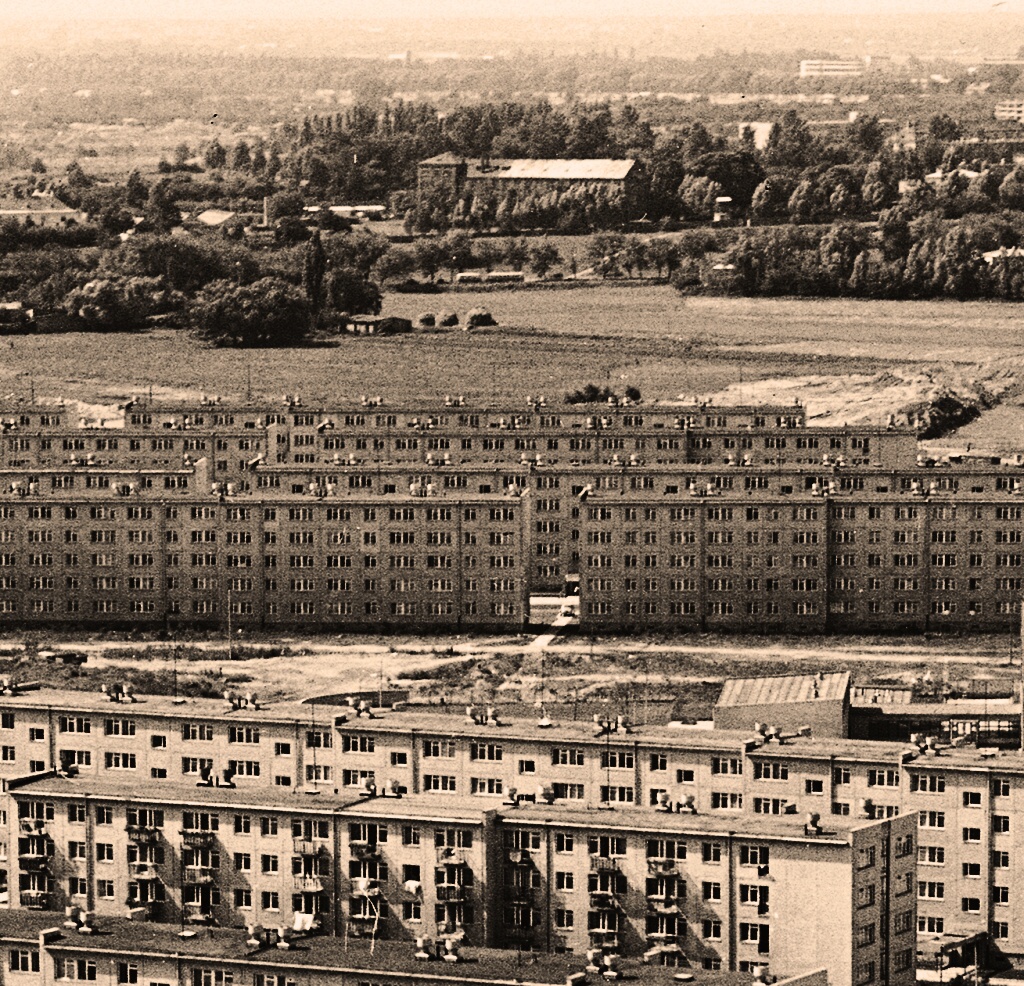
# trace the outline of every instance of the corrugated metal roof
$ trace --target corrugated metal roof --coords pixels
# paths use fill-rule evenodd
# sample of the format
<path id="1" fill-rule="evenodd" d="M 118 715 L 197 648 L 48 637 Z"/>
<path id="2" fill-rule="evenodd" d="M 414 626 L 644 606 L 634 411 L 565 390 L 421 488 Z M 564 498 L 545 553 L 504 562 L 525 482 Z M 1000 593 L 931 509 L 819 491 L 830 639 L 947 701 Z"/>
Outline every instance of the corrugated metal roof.
<path id="1" fill-rule="evenodd" d="M 849 672 L 836 672 L 825 674 L 795 675 L 753 678 L 727 679 L 716 706 L 749 706 L 841 700 L 848 690 L 850 677 Z"/>
<path id="2" fill-rule="evenodd" d="M 635 165 L 635 161 L 630 159 L 570 159 L 566 160 L 550 159 L 516 159 L 508 162 L 508 166 L 497 173 L 497 177 L 512 179 L 587 180 L 620 180 L 625 178 Z"/>

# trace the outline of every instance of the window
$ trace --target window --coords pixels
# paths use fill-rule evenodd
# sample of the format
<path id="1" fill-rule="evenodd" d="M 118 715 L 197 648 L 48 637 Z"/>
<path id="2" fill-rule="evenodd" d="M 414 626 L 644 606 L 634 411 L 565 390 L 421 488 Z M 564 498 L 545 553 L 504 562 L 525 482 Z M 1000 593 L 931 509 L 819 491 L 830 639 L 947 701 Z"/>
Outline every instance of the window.
<path id="1" fill-rule="evenodd" d="M 963 843 L 981 843 L 981 829 L 974 827 L 964 827 L 962 831 Z"/>
<path id="2" fill-rule="evenodd" d="M 40 958 L 38 949 L 11 949 L 9 953 L 9 971 L 13 972 L 36 973 L 40 972 Z"/>

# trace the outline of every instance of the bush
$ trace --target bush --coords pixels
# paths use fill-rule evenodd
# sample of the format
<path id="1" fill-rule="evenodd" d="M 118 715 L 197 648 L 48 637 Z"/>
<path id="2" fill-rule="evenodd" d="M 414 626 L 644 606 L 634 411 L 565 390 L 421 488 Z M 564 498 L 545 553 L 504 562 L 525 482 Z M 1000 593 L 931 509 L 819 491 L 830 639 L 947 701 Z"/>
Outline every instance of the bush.
<path id="1" fill-rule="evenodd" d="M 438 319 L 438 324 L 443 327 L 448 327 L 457 326 L 459 323 L 459 319 L 457 314 L 453 312 L 444 312 L 439 314 Z"/>
<path id="2" fill-rule="evenodd" d="M 495 326 L 498 324 L 489 311 L 481 308 L 475 308 L 468 313 L 466 317 L 465 323 L 467 327 L 474 327 Z"/>
<path id="3" fill-rule="evenodd" d="M 417 324 L 421 327 L 429 328 L 435 326 L 436 322 L 436 318 L 434 312 L 422 312 L 417 317 Z"/>

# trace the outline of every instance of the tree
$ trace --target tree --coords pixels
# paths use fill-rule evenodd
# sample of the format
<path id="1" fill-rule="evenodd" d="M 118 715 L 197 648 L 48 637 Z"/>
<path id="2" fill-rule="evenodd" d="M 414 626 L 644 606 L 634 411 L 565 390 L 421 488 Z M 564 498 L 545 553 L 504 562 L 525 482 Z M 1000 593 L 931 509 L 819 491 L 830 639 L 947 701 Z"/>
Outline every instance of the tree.
<path id="1" fill-rule="evenodd" d="M 655 268 L 659 276 L 671 277 L 679 265 L 680 259 L 678 248 L 672 241 L 662 237 L 658 237 L 650 240 L 648 244 L 648 259 Z"/>
<path id="2" fill-rule="evenodd" d="M 30 169 L 33 174 L 44 174 L 48 171 L 46 165 L 40 157 L 33 158 Z"/>
<path id="3" fill-rule="evenodd" d="M 137 209 L 144 208 L 149 196 L 149 187 L 142 178 L 138 170 L 133 169 L 126 180 L 125 189 L 125 200 L 130 207 Z"/>
<path id="4" fill-rule="evenodd" d="M 181 224 L 181 214 L 179 208 L 170 195 L 168 179 L 161 179 L 150 188 L 144 212 L 144 216 L 147 224 L 152 230 L 159 232 L 165 232 Z"/>
<path id="5" fill-rule="evenodd" d="M 414 255 L 417 268 L 432 281 L 444 265 L 446 258 L 438 242 L 430 239 L 420 239 L 415 242 L 414 249 Z"/>
<path id="6" fill-rule="evenodd" d="M 523 270 L 527 263 L 529 258 L 529 250 L 527 242 L 523 237 L 516 239 L 509 239 L 505 241 L 503 255 L 505 261 L 512 270 L 517 271 Z"/>
<path id="7" fill-rule="evenodd" d="M 1007 208 L 1019 210 L 1024 209 L 1024 170 L 1015 169 L 1007 175 L 999 186 L 998 195 L 1000 204 Z"/>
<path id="8" fill-rule="evenodd" d="M 474 252 L 477 265 L 483 267 L 489 274 L 501 261 L 504 253 L 501 247 L 492 240 L 485 239 L 475 243 Z"/>
<path id="9" fill-rule="evenodd" d="M 453 281 L 455 275 L 471 265 L 473 261 L 472 243 L 468 233 L 463 230 L 450 230 L 440 241 L 438 245 L 444 256 L 444 267 L 448 269 L 450 277 Z"/>
<path id="10" fill-rule="evenodd" d="M 369 278 L 372 272 L 390 252 L 391 246 L 387 238 L 373 231 L 359 228 L 344 236 L 330 237 L 328 252 L 331 264 L 335 267 L 350 267 L 358 271 L 363 278 Z"/>
<path id="11" fill-rule="evenodd" d="M 701 221 L 710 221 L 714 215 L 717 198 L 722 195 L 722 187 L 716 182 L 705 176 L 695 176 L 691 175 L 684 179 L 678 190 L 679 200 L 684 213 L 689 218 Z"/>
<path id="12" fill-rule="evenodd" d="M 312 329 L 316 329 L 322 302 L 327 259 L 321 240 L 320 231 L 315 229 L 304 250 L 302 283 L 309 309 Z"/>
<path id="13" fill-rule="evenodd" d="M 186 311 L 186 321 L 197 338 L 218 347 L 246 348 L 296 345 L 305 338 L 309 329 L 309 309 L 305 298 L 295 286 L 277 278 L 267 277 L 248 285 L 240 285 L 224 280 L 213 282 L 201 291 Z"/>
<path id="14" fill-rule="evenodd" d="M 875 159 L 884 145 L 884 131 L 877 116 L 873 115 L 868 116 L 858 115 L 851 125 L 849 134 L 850 144 L 856 148 L 865 159 Z"/>
<path id="15" fill-rule="evenodd" d="M 787 110 L 781 119 L 773 125 L 763 153 L 764 162 L 771 166 L 801 169 L 814 164 L 818 155 L 816 142 L 805 121 L 793 110 Z"/>
<path id="16" fill-rule="evenodd" d="M 798 184 L 791 195 L 787 205 L 791 220 L 798 223 L 819 221 L 827 211 L 827 201 L 825 195 L 818 182 L 812 179 L 805 179 Z"/>
<path id="17" fill-rule="evenodd" d="M 842 289 L 850 277 L 855 260 L 868 246 L 868 239 L 861 225 L 853 222 L 835 222 L 825 231 L 819 242 L 819 256 L 822 267 L 831 277 L 836 287 Z"/>
<path id="18" fill-rule="evenodd" d="M 104 278 L 91 278 L 69 292 L 63 302 L 63 308 L 69 314 L 82 320 L 88 328 L 95 330 L 126 330 L 139 328 L 146 317 L 154 311 L 166 297 L 161 279 L 155 278 L 125 277 L 115 275 Z"/>
<path id="19" fill-rule="evenodd" d="M 636 270 L 642 276 L 649 262 L 648 241 L 635 235 L 626 237 L 621 254 L 622 263 L 631 277 Z"/>
<path id="20" fill-rule="evenodd" d="M 794 190 L 795 184 L 784 176 L 773 176 L 766 179 L 756 188 L 751 200 L 751 211 L 755 217 L 766 219 L 777 219 L 788 215 L 788 201 Z"/>
<path id="21" fill-rule="evenodd" d="M 183 142 L 177 145 L 174 152 L 174 164 L 175 168 L 180 169 L 185 168 L 191 155 L 191 151 L 187 143 Z"/>
<path id="22" fill-rule="evenodd" d="M 898 187 L 890 171 L 883 162 L 877 160 L 870 163 L 866 171 L 860 192 L 863 203 L 867 208 L 877 211 L 890 205 L 896 196 Z"/>
<path id="23" fill-rule="evenodd" d="M 76 159 L 68 164 L 65 173 L 65 183 L 68 188 L 78 193 L 92 186 L 93 181 L 85 172 Z"/>
<path id="24" fill-rule="evenodd" d="M 530 247 L 529 258 L 529 269 L 540 278 L 544 278 L 551 269 L 562 261 L 557 247 L 545 238 Z"/>
<path id="25" fill-rule="evenodd" d="M 942 143 L 949 143 L 959 140 L 962 136 L 962 128 L 952 117 L 944 113 L 932 115 L 929 121 L 928 128 L 928 133 L 931 138 Z"/>
<path id="26" fill-rule="evenodd" d="M 688 163 L 688 169 L 692 174 L 706 176 L 721 187 L 719 194 L 731 197 L 738 208 L 745 209 L 749 206 L 753 193 L 765 176 L 754 154 L 748 151 L 716 151 L 702 155 Z"/>
<path id="27" fill-rule="evenodd" d="M 624 244 L 624 239 L 620 233 L 599 233 L 590 237 L 587 243 L 586 254 L 595 271 L 599 272 L 603 278 L 617 271 L 619 254 Z"/>
<path id="28" fill-rule="evenodd" d="M 325 292 L 327 304 L 333 311 L 351 314 L 379 314 L 382 304 L 382 294 L 378 285 L 374 282 L 362 277 L 359 272 L 351 268 L 336 268 L 327 272 L 325 280 Z"/>
<path id="29" fill-rule="evenodd" d="M 215 136 L 212 142 L 208 145 L 204 153 L 204 163 L 207 169 L 216 170 L 224 168 L 227 160 L 227 152 Z"/>
<path id="30" fill-rule="evenodd" d="M 251 165 L 250 150 L 248 145 L 244 140 L 240 140 L 236 144 L 232 152 L 231 167 L 234 170 L 247 172 L 251 170 Z"/>

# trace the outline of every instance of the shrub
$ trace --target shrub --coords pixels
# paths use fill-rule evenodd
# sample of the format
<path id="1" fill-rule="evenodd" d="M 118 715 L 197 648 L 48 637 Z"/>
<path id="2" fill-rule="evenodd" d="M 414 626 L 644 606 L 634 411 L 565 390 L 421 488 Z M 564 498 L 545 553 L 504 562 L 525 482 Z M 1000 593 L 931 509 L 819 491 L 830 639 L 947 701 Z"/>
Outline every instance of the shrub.
<path id="1" fill-rule="evenodd" d="M 435 313 L 431 312 L 422 312 L 417 317 L 417 324 L 421 327 L 427 328 L 434 327 L 436 323 Z"/>
<path id="2" fill-rule="evenodd" d="M 489 311 L 481 308 L 475 308 L 467 314 L 465 322 L 468 327 L 473 327 L 494 326 L 498 324 Z"/>
<path id="3" fill-rule="evenodd" d="M 453 312 L 444 312 L 439 314 L 438 319 L 438 324 L 443 327 L 448 327 L 457 326 L 459 323 L 459 319 L 457 314 Z"/>

